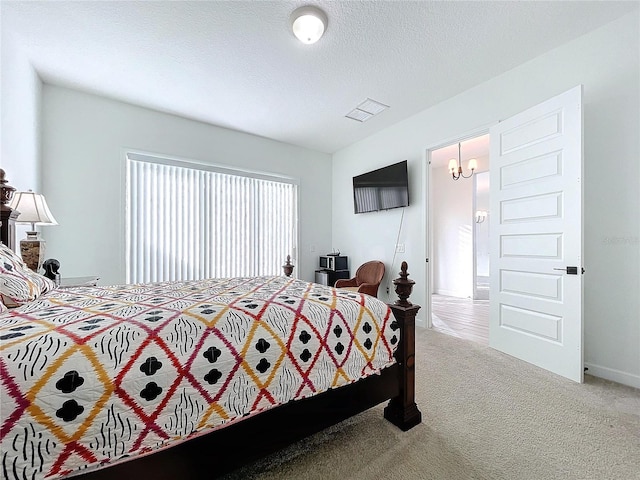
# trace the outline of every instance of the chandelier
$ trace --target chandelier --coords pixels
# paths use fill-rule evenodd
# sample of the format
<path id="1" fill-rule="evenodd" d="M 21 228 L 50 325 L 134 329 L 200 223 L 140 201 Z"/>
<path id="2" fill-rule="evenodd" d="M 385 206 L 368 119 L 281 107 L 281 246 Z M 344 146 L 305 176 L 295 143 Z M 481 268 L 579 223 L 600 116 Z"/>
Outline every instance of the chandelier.
<path id="1" fill-rule="evenodd" d="M 470 178 L 473 174 L 477 166 L 477 160 L 474 158 L 470 159 L 468 164 L 468 168 L 471 172 L 467 175 L 464 175 L 461 163 L 461 143 L 458 143 L 458 156 L 457 160 L 453 158 L 449 161 L 448 169 L 452 175 L 453 180 L 457 180 L 460 178 Z"/>

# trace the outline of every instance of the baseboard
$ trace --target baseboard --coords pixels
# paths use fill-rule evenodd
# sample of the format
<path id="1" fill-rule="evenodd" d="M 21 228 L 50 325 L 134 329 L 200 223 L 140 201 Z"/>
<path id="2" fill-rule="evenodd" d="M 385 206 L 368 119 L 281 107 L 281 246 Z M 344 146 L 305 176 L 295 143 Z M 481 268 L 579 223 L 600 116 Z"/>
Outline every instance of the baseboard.
<path id="1" fill-rule="evenodd" d="M 588 369 L 585 373 L 590 375 L 633 387 L 640 389 L 640 375 L 635 375 L 630 373 L 617 370 L 588 363 L 584 363 L 585 367 Z"/>

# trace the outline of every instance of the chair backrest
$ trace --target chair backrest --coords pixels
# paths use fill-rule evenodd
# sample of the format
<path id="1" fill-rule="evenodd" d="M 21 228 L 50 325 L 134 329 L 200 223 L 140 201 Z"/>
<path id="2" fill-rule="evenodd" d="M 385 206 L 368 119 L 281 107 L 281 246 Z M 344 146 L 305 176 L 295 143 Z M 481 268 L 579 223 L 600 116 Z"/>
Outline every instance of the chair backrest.
<path id="1" fill-rule="evenodd" d="M 363 264 L 357 269 L 355 277 L 358 285 L 365 283 L 369 283 L 379 285 L 383 277 L 384 277 L 385 269 L 384 263 L 377 261 L 368 261 Z"/>

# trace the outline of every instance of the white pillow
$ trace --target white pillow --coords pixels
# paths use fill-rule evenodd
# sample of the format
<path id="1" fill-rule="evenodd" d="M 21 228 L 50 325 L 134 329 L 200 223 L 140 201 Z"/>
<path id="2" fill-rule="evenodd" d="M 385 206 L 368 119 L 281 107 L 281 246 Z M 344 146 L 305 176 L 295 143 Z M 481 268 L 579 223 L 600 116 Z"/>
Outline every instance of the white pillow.
<path id="1" fill-rule="evenodd" d="M 0 242 L 0 300 L 4 306 L 11 308 L 20 306 L 36 299 L 41 295 L 55 288 L 55 283 L 49 279 L 30 270 L 24 263 L 21 258 L 5 245 Z"/>

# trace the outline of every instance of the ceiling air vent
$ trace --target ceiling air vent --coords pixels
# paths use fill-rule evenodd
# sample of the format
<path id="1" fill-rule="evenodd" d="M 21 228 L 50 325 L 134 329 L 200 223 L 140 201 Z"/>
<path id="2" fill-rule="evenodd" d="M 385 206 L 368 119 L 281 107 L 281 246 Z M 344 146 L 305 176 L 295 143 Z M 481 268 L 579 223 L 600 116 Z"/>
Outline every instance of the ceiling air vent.
<path id="1" fill-rule="evenodd" d="M 368 98 L 360 104 L 354 109 L 352 111 L 345 115 L 346 117 L 360 122 L 364 122 L 388 108 L 390 107 L 374 100 Z"/>

